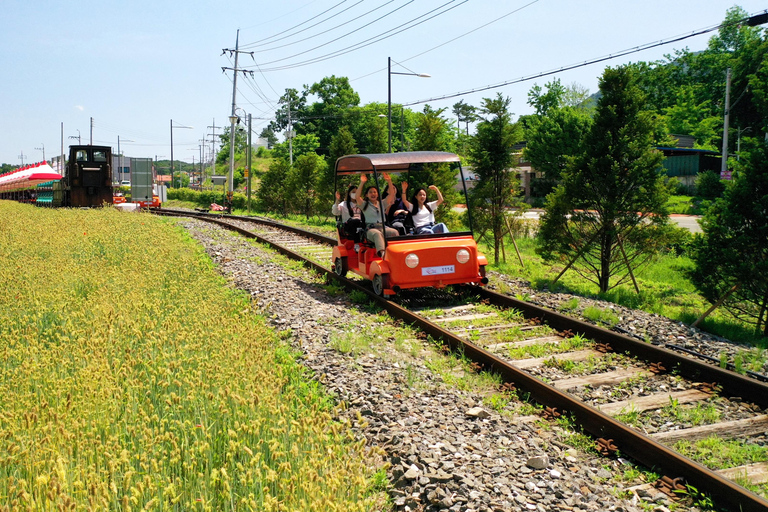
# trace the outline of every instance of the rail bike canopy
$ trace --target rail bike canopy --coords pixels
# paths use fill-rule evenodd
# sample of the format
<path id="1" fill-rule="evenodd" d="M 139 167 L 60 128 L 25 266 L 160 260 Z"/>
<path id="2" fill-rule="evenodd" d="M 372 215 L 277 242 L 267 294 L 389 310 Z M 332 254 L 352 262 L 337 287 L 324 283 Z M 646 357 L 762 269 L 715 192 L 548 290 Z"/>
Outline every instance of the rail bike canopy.
<path id="1" fill-rule="evenodd" d="M 373 154 L 366 154 L 346 155 L 336 160 L 336 175 L 344 175 L 375 171 L 380 172 L 407 172 L 413 170 L 421 164 L 438 163 L 456 163 L 460 162 L 459 156 L 450 152 L 428 151 L 417 151 L 413 152 Z"/>

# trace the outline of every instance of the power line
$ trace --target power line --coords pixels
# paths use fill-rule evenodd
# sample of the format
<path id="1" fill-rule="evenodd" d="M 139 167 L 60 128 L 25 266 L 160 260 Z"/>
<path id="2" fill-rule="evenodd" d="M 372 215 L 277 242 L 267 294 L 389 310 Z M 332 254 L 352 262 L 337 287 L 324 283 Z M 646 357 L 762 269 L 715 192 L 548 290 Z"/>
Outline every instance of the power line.
<path id="1" fill-rule="evenodd" d="M 342 0 L 342 1 L 329 8 L 322 12 L 312 17 L 311 18 L 291 27 L 280 32 L 279 33 L 257 41 L 243 45 L 243 48 L 247 49 L 248 48 L 260 46 L 267 43 L 266 42 L 301 26 L 312 21 L 313 20 L 334 9 L 343 3 L 344 3 L 348 0 Z M 281 38 L 276 40 L 280 40 L 295 34 L 289 34 Z M 307 30 L 311 26 L 301 30 Z M 300 33 L 300 31 L 296 33 Z"/>
<path id="2" fill-rule="evenodd" d="M 333 15 L 326 19 L 320 21 L 293 34 L 289 34 L 279 38 L 273 40 L 270 43 L 276 43 L 277 42 L 299 34 L 305 31 L 315 27 L 338 16 L 362 3 L 365 0 L 359 0 L 358 2 L 349 7 Z M 344 24 L 340 24 L 335 26 L 330 29 L 324 31 L 293 42 L 278 46 L 257 51 L 260 52 L 272 50 L 295 44 L 299 42 L 305 41 L 323 34 L 329 31 L 338 28 Z M 263 44 L 252 43 L 244 46 L 248 48 L 257 47 L 263 46 L 269 43 L 262 43 Z M 377 7 L 371 11 L 381 8 L 384 5 Z M 390 3 L 395 0 L 391 0 L 386 3 Z"/>
<path id="3" fill-rule="evenodd" d="M 529 3 L 513 10 L 488 22 L 440 44 L 422 52 L 405 59 L 401 62 L 406 62 L 423 55 L 448 44 L 466 36 L 490 25 L 524 9 L 538 2 L 540 0 L 534 0 Z M 350 80 L 350 81 L 354 81 L 388 70 L 384 67 L 380 69 Z"/>
<path id="4" fill-rule="evenodd" d="M 725 23 L 692 32 L 692 33 L 638 46 L 605 56 L 551 70 L 503 82 L 498 84 L 490 85 L 456 93 L 446 95 L 402 104 L 404 106 L 411 106 L 429 102 L 453 98 L 514 84 L 574 69 L 617 58 L 649 49 L 669 44 L 707 33 L 734 24 L 740 24 L 745 22 L 752 23 L 761 18 L 765 14 L 761 14 L 745 18 L 733 23 Z"/>
<path id="5" fill-rule="evenodd" d="M 380 33 L 365 40 L 323 56 L 292 64 L 265 69 L 261 71 L 274 71 L 290 69 L 326 60 L 358 50 L 389 38 L 407 30 L 409 30 L 436 17 L 446 13 L 469 1 L 465 0 L 454 6 L 448 8 L 416 23 L 413 22 L 457 0 L 452 0 L 435 9 L 400 25 L 394 28 L 401 30 L 389 31 Z M 411 23 L 413 25 L 405 26 Z M 271 61 L 275 63 L 280 61 Z"/>
<path id="6" fill-rule="evenodd" d="M 301 52 L 290 56 L 263 63 L 262 65 L 272 64 L 300 56 L 337 41 L 369 26 L 391 15 L 415 1 L 416 0 L 410 0 L 402 5 L 372 21 L 364 25 L 322 44 Z M 285 68 L 275 68 L 273 69 L 267 69 L 262 71 L 270 71 Z M 457 0 L 450 0 L 450 3 Z"/>

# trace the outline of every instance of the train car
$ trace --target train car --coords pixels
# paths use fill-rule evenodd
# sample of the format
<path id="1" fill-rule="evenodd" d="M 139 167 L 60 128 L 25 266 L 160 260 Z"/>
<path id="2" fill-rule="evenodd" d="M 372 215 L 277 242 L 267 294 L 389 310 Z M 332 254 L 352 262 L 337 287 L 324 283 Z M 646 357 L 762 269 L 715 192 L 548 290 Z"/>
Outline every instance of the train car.
<path id="1" fill-rule="evenodd" d="M 62 180 L 54 184 L 53 206 L 90 207 L 100 206 L 113 203 L 112 169 L 112 155 L 110 146 L 74 145 L 69 148 L 69 157 L 66 168 L 66 174 Z"/>
<path id="2" fill-rule="evenodd" d="M 71 147 L 64 177 L 57 173 L 46 162 L 25 166 L 0 176 L 0 199 L 7 199 L 47 206 L 95 207 L 113 203 L 112 170 L 111 164 L 112 156 L 110 146 L 76 145 Z"/>
<path id="3" fill-rule="evenodd" d="M 380 296 L 391 296 L 405 289 L 432 287 L 442 288 L 449 285 L 464 284 L 485 285 L 488 281 L 485 275 L 486 257 L 479 252 L 471 230 L 471 215 L 469 231 L 432 234 L 411 234 L 388 236 L 384 230 L 385 251 L 380 256 L 365 235 L 366 226 L 362 226 L 357 233 L 350 233 L 339 219 L 337 232 L 338 242 L 333 250 L 332 265 L 335 273 L 343 277 L 350 271 L 371 281 L 374 292 Z M 466 190 L 459 157 L 453 153 L 441 152 L 404 152 L 400 153 L 347 155 L 338 159 L 335 166 L 336 189 L 343 193 L 348 187 L 339 185 L 359 184 L 362 174 L 373 176 L 369 181 L 383 191 L 380 185 L 384 185 L 383 172 L 398 180 L 425 186 L 425 166 L 452 165 L 460 179 L 463 193 L 466 199 Z M 386 225 L 386 212 L 381 207 L 381 224 Z"/>
<path id="4" fill-rule="evenodd" d="M 62 179 L 62 176 L 57 173 L 45 162 L 28 165 L 7 173 L 0 175 L 0 199 L 8 199 L 23 202 L 36 203 L 42 198 L 46 199 L 41 202 L 48 202 L 53 181 Z"/>

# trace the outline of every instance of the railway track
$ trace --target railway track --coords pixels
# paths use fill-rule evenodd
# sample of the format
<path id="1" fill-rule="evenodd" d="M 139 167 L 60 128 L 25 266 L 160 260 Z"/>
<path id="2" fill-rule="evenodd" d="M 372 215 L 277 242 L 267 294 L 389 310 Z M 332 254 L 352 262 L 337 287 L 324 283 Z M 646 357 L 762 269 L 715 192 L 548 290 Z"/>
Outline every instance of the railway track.
<path id="1" fill-rule="evenodd" d="M 473 286 L 458 295 L 439 291 L 404 293 L 396 300 L 384 300 L 373 295 L 367 283 L 343 279 L 344 286 L 364 292 L 394 317 L 414 325 L 430 336 L 472 360 L 477 368 L 501 375 L 507 390 L 513 389 L 543 406 L 544 414 L 553 418 L 566 413 L 597 440 L 599 451 L 608 456 L 621 453 L 664 475 L 655 485 L 672 496 L 686 489 L 686 484 L 706 492 L 715 502 L 732 510 L 755 511 L 768 509 L 768 501 L 735 482 L 763 484 L 768 480 L 768 467 L 765 462 L 713 471 L 680 454 L 673 447 L 678 441 L 693 441 L 711 436 L 746 443 L 755 438 L 764 445 L 768 422 L 768 386 L 756 379 L 748 378 L 712 364 L 562 315 L 526 302 Z M 161 214 L 198 217 L 216 223 L 267 244 L 289 257 L 300 259 L 316 270 L 338 279 L 327 267 L 335 239 L 282 225 L 271 220 L 165 211 Z M 680 411 L 699 411 L 706 421 L 693 421 Z M 662 426 L 649 432 L 649 418 Z"/>

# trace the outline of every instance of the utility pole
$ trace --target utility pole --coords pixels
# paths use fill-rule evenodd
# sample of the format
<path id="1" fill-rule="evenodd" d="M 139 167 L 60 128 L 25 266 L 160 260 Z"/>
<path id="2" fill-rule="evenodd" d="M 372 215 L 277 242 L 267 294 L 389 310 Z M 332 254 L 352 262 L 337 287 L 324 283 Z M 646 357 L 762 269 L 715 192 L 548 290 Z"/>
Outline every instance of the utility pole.
<path id="1" fill-rule="evenodd" d="M 233 181 L 234 177 L 235 141 L 235 124 L 237 120 L 236 109 L 237 74 L 241 71 L 245 73 L 250 71 L 238 69 L 238 63 L 240 51 L 239 48 L 239 29 L 237 29 L 236 46 L 234 51 L 225 49 L 222 52 L 230 51 L 230 56 L 233 52 L 235 60 L 234 68 L 222 67 L 222 71 L 233 70 L 233 87 L 231 113 L 229 117 L 231 125 L 230 134 L 230 160 L 228 181 L 227 204 L 228 212 L 231 213 L 232 209 L 232 203 L 234 187 Z M 248 53 L 253 57 L 253 52 L 241 52 Z"/>
<path id="2" fill-rule="evenodd" d="M 247 165 L 246 169 L 247 185 L 247 207 L 248 215 L 250 215 L 251 209 L 251 191 L 252 157 L 252 117 L 250 113 L 248 115 L 248 142 Z"/>
<path id="3" fill-rule="evenodd" d="M 64 146 L 64 125 L 62 121 L 61 124 L 61 155 L 60 166 L 58 170 L 59 174 L 63 176 L 64 176 L 65 172 L 64 169 L 65 169 Z"/>
<path id="4" fill-rule="evenodd" d="M 730 179 L 727 166 L 728 150 L 729 113 L 730 109 L 730 97 L 731 75 L 731 68 L 728 68 L 726 74 L 726 89 L 725 104 L 724 121 L 723 142 L 721 166 L 720 179 Z"/>
<path id="5" fill-rule="evenodd" d="M 293 157 L 292 142 L 293 134 L 291 120 L 291 111 L 290 92 L 288 95 L 288 129 L 289 151 L 289 157 L 290 165 L 293 166 Z"/>
<path id="6" fill-rule="evenodd" d="M 45 150 L 44 143 L 41 143 L 42 148 L 34 148 L 37 150 L 41 150 L 42 152 L 43 157 L 43 161 L 45 161 Z"/>
<path id="7" fill-rule="evenodd" d="M 211 134 L 212 138 L 212 156 L 213 154 L 212 163 L 213 170 L 212 175 L 216 174 L 215 170 L 215 166 L 217 153 L 215 143 L 217 135 L 216 132 L 216 128 L 222 128 L 215 125 L 215 117 L 213 120 L 213 125 L 206 128 L 213 128 L 213 133 Z"/>
<path id="8" fill-rule="evenodd" d="M 19 158 L 21 159 L 21 165 L 23 168 L 24 164 L 24 156 L 23 151 L 22 149 L 20 156 L 19 154 Z"/>
<path id="9" fill-rule="evenodd" d="M 90 117 L 90 145 L 93 145 L 93 117 Z"/>

